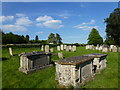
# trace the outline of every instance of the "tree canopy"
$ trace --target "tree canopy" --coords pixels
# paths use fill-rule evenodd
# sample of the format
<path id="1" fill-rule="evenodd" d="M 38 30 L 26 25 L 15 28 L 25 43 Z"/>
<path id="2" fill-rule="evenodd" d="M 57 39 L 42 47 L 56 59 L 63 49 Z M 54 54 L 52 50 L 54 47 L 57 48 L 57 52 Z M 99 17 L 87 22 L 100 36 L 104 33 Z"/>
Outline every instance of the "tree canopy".
<path id="1" fill-rule="evenodd" d="M 106 35 L 107 37 L 105 42 L 108 44 L 113 44 L 120 45 L 120 8 L 115 8 L 117 9 L 113 9 L 115 10 L 110 14 L 108 18 L 105 19 L 106 27 Z"/>
<path id="2" fill-rule="evenodd" d="M 88 40 L 88 44 L 92 44 L 95 45 L 99 44 L 103 44 L 103 39 L 102 38 L 98 32 L 95 28 L 93 28 L 89 35 Z"/>

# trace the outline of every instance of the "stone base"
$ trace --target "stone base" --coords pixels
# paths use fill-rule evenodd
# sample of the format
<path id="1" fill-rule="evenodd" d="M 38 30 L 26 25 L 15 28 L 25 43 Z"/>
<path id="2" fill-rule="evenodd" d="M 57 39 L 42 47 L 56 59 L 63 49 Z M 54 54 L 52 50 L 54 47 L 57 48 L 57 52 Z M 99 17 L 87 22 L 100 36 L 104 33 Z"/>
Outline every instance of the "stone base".
<path id="1" fill-rule="evenodd" d="M 50 65 L 44 65 L 46 66 L 39 67 L 32 69 L 26 70 L 20 67 L 19 70 L 20 71 L 26 73 L 24 74 L 29 74 L 29 73 L 42 69 L 53 66 L 53 64 L 48 64 Z"/>

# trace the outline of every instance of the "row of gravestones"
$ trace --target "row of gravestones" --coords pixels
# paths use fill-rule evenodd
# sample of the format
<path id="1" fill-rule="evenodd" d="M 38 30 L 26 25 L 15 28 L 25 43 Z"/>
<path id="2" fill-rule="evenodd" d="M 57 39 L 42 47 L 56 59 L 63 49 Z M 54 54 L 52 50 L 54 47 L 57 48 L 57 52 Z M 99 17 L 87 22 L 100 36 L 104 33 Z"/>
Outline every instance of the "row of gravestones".
<path id="1" fill-rule="evenodd" d="M 41 47 L 41 51 L 50 52 L 54 52 L 54 48 L 50 48 L 49 45 L 44 45 L 46 46 L 42 45 Z"/>
<path id="2" fill-rule="evenodd" d="M 98 45 L 97 43 L 97 46 L 91 45 L 86 45 L 86 49 L 99 50 L 101 50 L 103 52 L 120 52 L 120 47 L 118 47 L 114 45 L 107 46 L 105 45 Z"/>
<path id="3" fill-rule="evenodd" d="M 75 52 L 76 50 L 76 46 L 74 44 L 73 46 L 69 45 L 70 46 L 65 45 L 61 44 L 63 45 L 57 46 L 57 50 L 59 51 L 63 51 L 63 50 L 67 51 L 71 51 Z"/>

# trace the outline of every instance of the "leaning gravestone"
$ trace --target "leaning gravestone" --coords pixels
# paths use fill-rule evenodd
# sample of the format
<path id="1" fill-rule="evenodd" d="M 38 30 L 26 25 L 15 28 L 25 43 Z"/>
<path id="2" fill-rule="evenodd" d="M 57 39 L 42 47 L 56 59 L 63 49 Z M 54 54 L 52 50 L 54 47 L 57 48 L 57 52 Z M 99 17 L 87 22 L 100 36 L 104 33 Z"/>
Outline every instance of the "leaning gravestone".
<path id="1" fill-rule="evenodd" d="M 11 56 L 13 56 L 13 52 L 12 48 L 9 48 L 9 52 Z"/>
<path id="2" fill-rule="evenodd" d="M 50 48 L 50 52 L 53 52 L 55 50 L 52 48 Z"/>
<path id="3" fill-rule="evenodd" d="M 49 45 L 45 45 L 45 52 L 49 52 Z"/>
<path id="4" fill-rule="evenodd" d="M 62 51 L 63 49 L 64 51 L 64 46 L 63 45 L 60 46 Z"/>
<path id="5" fill-rule="evenodd" d="M 60 46 L 57 46 L 57 50 L 60 51 Z"/>
<path id="6" fill-rule="evenodd" d="M 63 59 L 63 55 L 62 52 L 59 52 L 58 55 L 59 58 L 62 59 Z"/>
<path id="7" fill-rule="evenodd" d="M 44 45 L 41 46 L 41 51 L 44 51 Z"/>

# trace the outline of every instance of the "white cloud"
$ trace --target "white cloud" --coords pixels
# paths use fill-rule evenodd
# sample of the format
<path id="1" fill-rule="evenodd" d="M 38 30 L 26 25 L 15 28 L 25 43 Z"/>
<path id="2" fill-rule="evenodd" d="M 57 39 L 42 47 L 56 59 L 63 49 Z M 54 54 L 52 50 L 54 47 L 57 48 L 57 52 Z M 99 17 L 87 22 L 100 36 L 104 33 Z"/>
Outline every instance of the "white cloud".
<path id="1" fill-rule="evenodd" d="M 44 21 L 52 20 L 53 18 L 50 16 L 45 15 L 45 16 L 38 17 L 36 20 L 37 22 Z"/>
<path id="2" fill-rule="evenodd" d="M 2 25 L 2 29 L 3 31 L 7 31 L 18 32 L 27 31 L 27 28 L 23 27 L 25 26 L 15 25 L 9 24 L 7 25 Z"/>
<path id="3" fill-rule="evenodd" d="M 92 25 L 95 23 L 95 20 L 91 20 L 91 21 L 87 23 L 85 22 L 84 22 L 81 24 L 75 26 L 72 28 L 75 28 L 83 30 L 92 30 L 90 29 L 94 28 L 98 29 L 98 26 L 89 26 Z"/>
<path id="4" fill-rule="evenodd" d="M 38 34 L 42 34 L 44 32 L 40 31 L 42 32 L 37 32 Z"/>
<path id="5" fill-rule="evenodd" d="M 43 16 L 45 17 L 40 17 L 35 20 L 38 21 L 43 21 L 43 22 L 36 24 L 36 26 L 48 28 L 57 29 L 64 27 L 65 26 L 60 24 L 62 24 L 62 21 L 60 20 L 55 20 L 50 16 Z"/>
<path id="6" fill-rule="evenodd" d="M 20 13 L 16 13 L 16 16 L 21 17 L 25 17 L 27 15 Z"/>
<path id="7" fill-rule="evenodd" d="M 65 26 L 63 25 L 59 25 L 63 22 L 60 20 L 51 20 L 41 23 L 37 24 L 37 26 L 49 28 L 56 29 L 58 29 Z"/>
<path id="8" fill-rule="evenodd" d="M 16 23 L 14 24 L 19 25 L 28 26 L 32 24 L 33 22 L 27 17 L 21 17 L 17 19 L 16 18 Z"/>
<path id="9" fill-rule="evenodd" d="M 0 22 L 2 22 L 12 20 L 14 19 L 14 16 L 0 16 Z"/>
<path id="10" fill-rule="evenodd" d="M 76 28 L 83 30 L 92 30 L 90 29 L 94 28 L 98 29 L 98 26 L 84 26 L 78 25 L 73 27 Z"/>
<path id="11" fill-rule="evenodd" d="M 65 19 L 66 19 L 68 18 L 69 17 L 63 14 L 60 14 L 59 16 Z"/>

